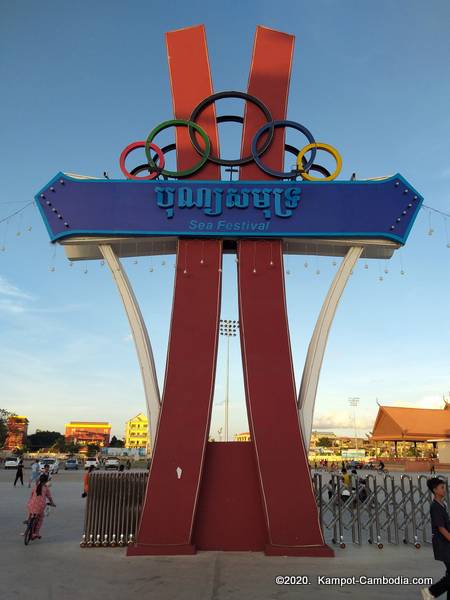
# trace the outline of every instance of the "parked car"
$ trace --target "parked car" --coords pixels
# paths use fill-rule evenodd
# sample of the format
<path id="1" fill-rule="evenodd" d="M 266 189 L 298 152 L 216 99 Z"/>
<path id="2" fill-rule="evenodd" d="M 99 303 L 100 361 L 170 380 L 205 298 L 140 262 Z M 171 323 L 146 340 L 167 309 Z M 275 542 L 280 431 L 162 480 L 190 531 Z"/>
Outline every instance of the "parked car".
<path id="1" fill-rule="evenodd" d="M 58 459 L 54 458 L 44 458 L 39 461 L 39 467 L 41 472 L 43 472 L 46 465 L 50 466 L 49 467 L 50 474 L 57 474 L 59 470 L 59 463 Z"/>
<path id="2" fill-rule="evenodd" d="M 113 469 L 119 470 L 120 463 L 118 459 L 113 457 L 108 457 L 110 458 L 107 458 L 104 465 L 106 470 Z"/>
<path id="3" fill-rule="evenodd" d="M 85 461 L 84 468 L 87 469 L 91 466 L 95 466 L 93 467 L 97 470 L 100 469 L 100 464 L 98 458 L 94 457 L 88 457 Z"/>
<path id="4" fill-rule="evenodd" d="M 13 457 L 9 457 L 5 458 L 4 464 L 4 468 L 7 469 L 16 469 L 18 465 L 19 461 L 19 458 L 12 456 Z"/>
<path id="5" fill-rule="evenodd" d="M 78 470 L 79 468 L 79 461 L 75 458 L 70 458 L 65 461 L 64 470 Z"/>

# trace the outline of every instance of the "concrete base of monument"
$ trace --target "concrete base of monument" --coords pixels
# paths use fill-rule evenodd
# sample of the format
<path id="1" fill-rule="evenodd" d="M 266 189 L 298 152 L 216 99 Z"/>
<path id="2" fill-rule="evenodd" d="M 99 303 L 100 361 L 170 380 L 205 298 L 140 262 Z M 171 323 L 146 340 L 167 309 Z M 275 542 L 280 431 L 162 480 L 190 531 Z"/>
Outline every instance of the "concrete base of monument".
<path id="1" fill-rule="evenodd" d="M 264 555 L 269 556 L 304 557 L 320 557 L 331 558 L 335 556 L 333 551 L 328 545 L 318 546 L 278 546 L 267 544 L 264 549 Z M 162 545 L 142 545 L 137 544 L 128 546 L 127 551 L 127 556 L 172 556 L 193 555 L 197 553 L 197 549 L 195 545 L 176 545 L 170 546 Z M 218 551 L 226 552 L 228 550 L 219 549 L 209 549 L 206 551 Z M 261 551 L 252 549 L 247 552 L 256 552 Z"/>
<path id="2" fill-rule="evenodd" d="M 127 547 L 127 556 L 171 556 L 194 555 L 197 551 L 195 545 L 188 544 L 182 545 L 152 545 L 134 544 Z"/>
<path id="3" fill-rule="evenodd" d="M 265 548 L 265 556 L 306 557 L 316 557 L 333 558 L 335 554 L 332 548 L 327 545 L 315 546 L 279 546 L 267 544 Z"/>
<path id="4" fill-rule="evenodd" d="M 317 513 L 307 514 L 306 507 L 299 507 L 304 522 L 294 531 L 287 511 L 278 519 L 283 525 L 281 534 L 275 535 L 277 541 L 285 541 L 285 544 L 272 544 L 263 508 L 254 447 L 252 442 L 235 442 L 231 443 L 211 442 L 207 444 L 203 474 L 192 533 L 187 528 L 181 533 L 172 531 L 171 522 L 166 516 L 163 520 L 164 528 L 161 527 L 161 519 L 145 524 L 145 512 L 134 544 L 128 547 L 127 556 L 162 555 L 191 555 L 202 551 L 260 553 L 267 556 L 316 557 L 334 557 L 334 552 L 324 542 L 319 529 L 313 527 L 317 522 Z M 175 542 L 183 539 L 185 544 Z"/>

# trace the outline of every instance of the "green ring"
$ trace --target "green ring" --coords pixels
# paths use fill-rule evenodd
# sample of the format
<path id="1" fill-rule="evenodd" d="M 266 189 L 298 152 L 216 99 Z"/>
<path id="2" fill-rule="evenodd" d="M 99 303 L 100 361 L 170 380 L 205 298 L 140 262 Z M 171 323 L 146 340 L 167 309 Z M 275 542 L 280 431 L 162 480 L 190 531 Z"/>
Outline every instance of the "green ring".
<path id="1" fill-rule="evenodd" d="M 147 138 L 145 146 L 145 151 L 148 162 L 151 168 L 157 168 L 151 156 L 151 152 L 150 145 L 157 134 L 171 126 L 175 126 L 180 125 L 195 129 L 203 140 L 205 144 L 204 154 L 199 162 L 191 168 L 180 171 L 171 171 L 164 169 L 160 171 L 161 174 L 170 177 L 180 178 L 181 177 L 188 177 L 196 172 L 205 164 L 209 157 L 211 150 L 211 143 L 205 131 L 197 124 L 188 120 L 178 119 L 173 119 L 164 122 L 154 128 L 150 133 Z"/>

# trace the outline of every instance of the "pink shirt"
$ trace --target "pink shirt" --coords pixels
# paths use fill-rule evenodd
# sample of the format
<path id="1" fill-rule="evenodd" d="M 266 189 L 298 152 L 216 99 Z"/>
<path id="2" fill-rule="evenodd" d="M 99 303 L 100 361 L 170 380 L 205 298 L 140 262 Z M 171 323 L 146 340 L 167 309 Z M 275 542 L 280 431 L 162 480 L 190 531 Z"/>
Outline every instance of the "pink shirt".
<path id="1" fill-rule="evenodd" d="M 46 485 L 42 485 L 41 491 L 41 495 L 39 497 L 36 493 L 37 486 L 33 488 L 30 498 L 27 505 L 28 507 L 29 513 L 43 514 L 47 503 L 47 500 L 52 503 L 53 502 L 51 494 L 49 489 Z"/>

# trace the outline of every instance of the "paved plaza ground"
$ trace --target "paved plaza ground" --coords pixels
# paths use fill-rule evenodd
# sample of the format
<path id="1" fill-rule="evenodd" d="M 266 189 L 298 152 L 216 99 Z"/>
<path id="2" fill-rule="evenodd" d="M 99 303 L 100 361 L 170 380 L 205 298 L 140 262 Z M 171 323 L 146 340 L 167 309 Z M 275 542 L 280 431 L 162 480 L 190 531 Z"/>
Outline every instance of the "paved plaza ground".
<path id="1" fill-rule="evenodd" d="M 12 487 L 14 472 L 1 469 L 0 474 L 0 557 L 1 563 L 0 600 L 123 600 L 127 599 L 184 600 L 258 600 L 304 598 L 363 598 L 367 599 L 392 598 L 407 599 L 420 598 L 419 586 L 410 585 L 382 586 L 345 585 L 341 587 L 318 584 L 316 576 L 323 575 L 333 577 L 368 576 L 441 577 L 443 572 L 442 564 L 433 560 L 430 546 L 426 545 L 420 551 L 409 547 L 386 546 L 382 551 L 368 545 L 362 547 L 350 545 L 344 550 L 336 549 L 336 559 L 311 559 L 268 557 L 258 553 L 228 553 L 206 552 L 187 557 L 141 557 L 127 558 L 123 548 L 81 549 L 79 545 L 83 527 L 84 501 L 81 497 L 82 487 L 82 472 L 62 472 L 53 477 L 52 491 L 57 506 L 44 524 L 42 539 L 25 548 L 22 535 L 29 488 Z M 279 575 L 309 576 L 310 585 L 277 585 L 274 578 Z"/>

